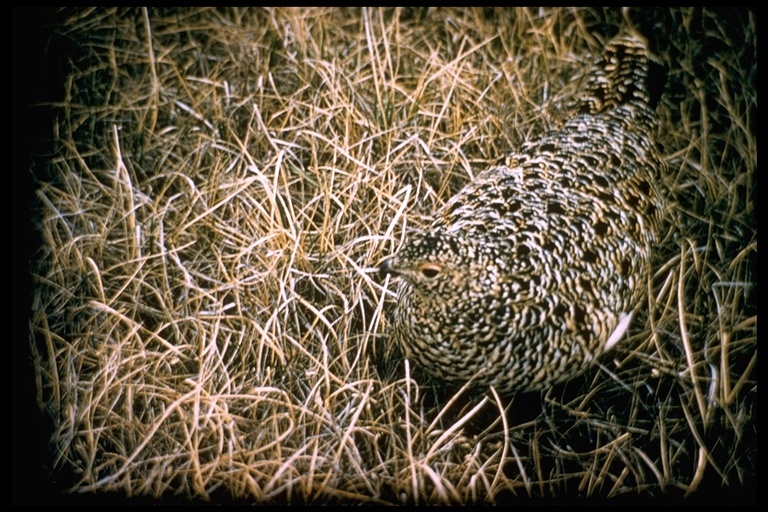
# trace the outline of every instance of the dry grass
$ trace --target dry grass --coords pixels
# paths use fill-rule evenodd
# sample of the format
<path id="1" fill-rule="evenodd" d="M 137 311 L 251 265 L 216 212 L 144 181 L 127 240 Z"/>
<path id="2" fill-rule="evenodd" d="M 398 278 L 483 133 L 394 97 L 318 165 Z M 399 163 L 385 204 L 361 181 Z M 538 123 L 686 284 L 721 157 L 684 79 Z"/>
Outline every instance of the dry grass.
<path id="1" fill-rule="evenodd" d="M 54 155 L 36 173 L 35 225 L 43 242 L 32 263 L 34 286 L 30 333 L 40 407 L 52 418 L 51 475 L 69 491 L 197 501 L 451 503 L 502 501 L 516 497 L 609 498 L 631 495 L 683 497 L 712 487 L 729 496 L 754 483 L 757 462 L 756 427 L 756 13 L 748 11 L 649 10 L 638 24 L 670 71 L 659 111 L 669 163 L 669 235 L 661 246 L 647 305 L 626 342 L 585 377 L 534 396 L 497 397 L 444 390 L 407 365 L 386 341 L 387 316 L 394 300 L 392 283 L 379 281 L 375 265 L 467 180 L 525 139 L 561 123 L 579 90 L 580 73 L 618 27 L 620 12 L 583 9 L 440 10 L 235 9 L 216 10 L 79 9 L 62 11 L 53 43 L 66 58 L 65 97 L 56 106 Z"/>

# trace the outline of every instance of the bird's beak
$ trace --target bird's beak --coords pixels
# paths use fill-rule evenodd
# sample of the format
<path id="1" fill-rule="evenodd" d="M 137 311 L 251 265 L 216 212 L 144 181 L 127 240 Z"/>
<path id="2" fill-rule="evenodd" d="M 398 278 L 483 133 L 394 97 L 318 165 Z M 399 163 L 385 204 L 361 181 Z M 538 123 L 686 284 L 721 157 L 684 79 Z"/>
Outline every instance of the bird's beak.
<path id="1" fill-rule="evenodd" d="M 387 274 L 391 274 L 395 275 L 399 272 L 392 266 L 392 262 L 393 258 L 389 257 L 380 263 L 379 268 L 379 276 L 383 279 Z"/>

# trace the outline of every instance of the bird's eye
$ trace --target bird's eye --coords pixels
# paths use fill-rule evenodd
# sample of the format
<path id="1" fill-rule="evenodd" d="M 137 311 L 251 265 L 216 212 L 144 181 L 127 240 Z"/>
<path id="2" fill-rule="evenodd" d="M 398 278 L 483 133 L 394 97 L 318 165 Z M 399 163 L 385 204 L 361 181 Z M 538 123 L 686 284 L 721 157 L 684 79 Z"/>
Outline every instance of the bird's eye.
<path id="1" fill-rule="evenodd" d="M 421 274 L 425 277 L 430 279 L 435 277 L 441 272 L 441 267 L 437 265 L 431 264 L 424 264 L 420 269 Z"/>

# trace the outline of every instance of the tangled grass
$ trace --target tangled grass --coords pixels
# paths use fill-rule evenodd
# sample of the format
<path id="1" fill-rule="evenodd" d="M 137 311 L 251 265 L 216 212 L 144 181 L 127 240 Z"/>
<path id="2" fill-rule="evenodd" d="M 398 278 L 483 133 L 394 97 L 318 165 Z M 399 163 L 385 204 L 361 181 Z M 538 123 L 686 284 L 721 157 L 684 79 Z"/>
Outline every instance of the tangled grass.
<path id="1" fill-rule="evenodd" d="M 32 219 L 42 243 L 31 261 L 33 290 L 29 340 L 39 407 L 52 422 L 49 452 L 51 477 L 66 493 L 112 493 L 131 498 L 269 503 L 480 503 L 522 498 L 692 497 L 710 488 L 732 497 L 753 485 L 756 473 L 756 112 L 757 108 L 756 13 L 748 10 L 664 9 L 645 11 L 637 24 L 669 73 L 659 108 L 662 141 L 668 152 L 669 234 L 660 246 L 647 302 L 624 343 L 583 377 L 539 394 L 508 397 L 442 388 L 409 366 L 386 340 L 387 318 L 394 299 L 391 283 L 379 280 L 375 266 L 463 184 L 526 139 L 563 122 L 583 80 L 581 74 L 622 21 L 620 11 L 585 9 L 227 9 L 66 9 L 58 12 L 51 48 L 62 55 L 64 96 L 55 102 L 51 157 L 33 171 L 36 193 Z"/>

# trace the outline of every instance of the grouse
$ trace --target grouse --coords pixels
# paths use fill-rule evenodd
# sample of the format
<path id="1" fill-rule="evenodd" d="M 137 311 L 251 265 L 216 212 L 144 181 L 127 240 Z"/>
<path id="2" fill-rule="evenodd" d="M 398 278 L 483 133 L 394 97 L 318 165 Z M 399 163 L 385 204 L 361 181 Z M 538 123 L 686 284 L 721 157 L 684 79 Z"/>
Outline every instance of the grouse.
<path id="1" fill-rule="evenodd" d="M 600 355 L 621 340 L 640 301 L 649 276 L 649 261 L 658 236 L 665 203 L 657 182 L 665 167 L 656 138 L 657 120 L 649 91 L 650 60 L 646 39 L 626 28 L 606 45 L 604 52 L 590 71 L 585 96 L 578 101 L 573 117 L 561 127 L 527 142 L 495 166 L 480 173 L 437 211 L 429 228 L 409 236 L 398 252 L 381 262 L 379 273 L 399 278 L 398 297 L 391 320 L 390 335 L 407 357 L 432 377 L 450 384 L 494 387 L 500 394 L 539 390 L 579 375 Z"/>

